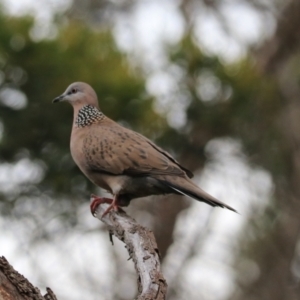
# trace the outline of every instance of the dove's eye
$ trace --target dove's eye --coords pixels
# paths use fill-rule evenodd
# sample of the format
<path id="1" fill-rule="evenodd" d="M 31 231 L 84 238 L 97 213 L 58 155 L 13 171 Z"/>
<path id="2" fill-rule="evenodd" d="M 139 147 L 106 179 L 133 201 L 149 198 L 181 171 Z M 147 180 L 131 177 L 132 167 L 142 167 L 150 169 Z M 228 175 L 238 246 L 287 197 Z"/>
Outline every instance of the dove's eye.
<path id="1" fill-rule="evenodd" d="M 77 89 L 75 88 L 74 87 L 71 91 L 71 93 L 75 94 L 76 92 L 77 94 Z"/>

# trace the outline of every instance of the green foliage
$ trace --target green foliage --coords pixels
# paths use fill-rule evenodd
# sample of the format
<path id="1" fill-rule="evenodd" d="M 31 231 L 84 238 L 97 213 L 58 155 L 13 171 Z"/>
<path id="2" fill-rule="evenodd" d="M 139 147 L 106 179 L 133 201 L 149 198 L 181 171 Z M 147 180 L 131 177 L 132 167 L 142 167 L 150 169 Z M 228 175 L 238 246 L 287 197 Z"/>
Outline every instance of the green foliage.
<path id="1" fill-rule="evenodd" d="M 282 134 L 277 124 L 281 109 L 281 97 L 273 80 L 265 75 L 260 74 L 254 62 L 247 58 L 233 64 L 224 64 L 216 57 L 210 57 L 203 54 L 190 36 L 186 36 L 176 50 L 171 53 L 172 62 L 184 70 L 185 78 L 181 88 L 188 91 L 190 98 L 190 104 L 186 110 L 188 123 L 190 148 L 199 153 L 204 153 L 203 148 L 209 139 L 216 137 L 231 136 L 242 141 L 252 162 L 263 166 L 270 170 L 274 176 L 281 176 L 286 173 L 285 155 Z M 199 87 L 207 88 L 212 83 L 211 89 L 214 94 L 207 99 L 203 98 L 204 94 L 199 91 Z"/>
<path id="2" fill-rule="evenodd" d="M 38 163 L 43 169 L 45 173 L 38 185 L 40 191 L 51 195 L 64 194 L 70 196 L 87 191 L 91 192 L 92 186 L 81 174 L 71 159 L 69 148 L 69 142 L 72 120 L 72 108 L 66 104 L 52 105 L 51 100 L 62 93 L 71 82 L 78 81 L 89 82 L 95 89 L 100 99 L 100 106 L 105 114 L 118 121 L 128 124 L 138 130 L 146 132 L 150 135 L 153 131 L 165 127 L 165 123 L 152 109 L 152 100 L 146 93 L 144 87 L 144 79 L 130 67 L 124 54 L 117 49 L 111 34 L 107 31 L 96 31 L 77 21 L 71 21 L 66 25 L 60 27 L 57 37 L 51 40 L 33 41 L 30 36 L 30 31 L 33 25 L 32 18 L 10 18 L 0 15 L 0 76 L 3 72 L 4 77 L 1 87 L 21 90 L 27 97 L 27 105 L 21 109 L 7 103 L 1 97 L 0 102 L 0 118 L 4 129 L 2 138 L 0 142 L 0 153 L 2 161 L 15 162 L 25 157 Z M 26 188 L 26 193 L 33 193 Z"/>
<path id="3" fill-rule="evenodd" d="M 0 153 L 2 161 L 14 162 L 26 156 L 43 167 L 45 173 L 38 186 L 40 191 L 53 195 L 59 193 L 71 196 L 91 191 L 92 186 L 80 173 L 70 157 L 69 148 L 69 141 L 72 119 L 72 109 L 67 105 L 52 105 L 50 100 L 62 93 L 69 84 L 75 81 L 86 81 L 94 87 L 98 95 L 103 112 L 112 118 L 145 134 L 151 138 L 158 138 L 158 143 L 170 150 L 175 149 L 182 157 L 182 163 L 194 171 L 202 165 L 205 159 L 204 147 L 209 140 L 216 137 L 232 136 L 243 141 L 246 150 L 253 162 L 263 165 L 276 176 L 286 173 L 285 154 L 280 130 L 276 126 L 277 118 L 281 108 L 280 96 L 275 85 L 270 78 L 262 77 L 252 60 L 246 59 L 232 65 L 226 65 L 217 58 L 204 55 L 189 34 L 170 53 L 170 61 L 184 72 L 184 79 L 180 84 L 180 90 L 189 96 L 189 104 L 186 109 L 187 121 L 186 127 L 179 131 L 167 126 L 165 120 L 157 115 L 152 108 L 153 100 L 145 92 L 143 76 L 129 65 L 124 54 L 118 50 L 110 32 L 92 29 L 79 21 L 70 20 L 64 26 L 58 25 L 58 36 L 51 40 L 33 41 L 29 34 L 34 22 L 29 18 L 10 18 L 0 15 L 0 70 L 4 76 L 2 88 L 8 87 L 20 90 L 28 97 L 27 106 L 20 108 L 12 107 L 0 99 L 0 117 L 4 130 L 0 145 Z"/>

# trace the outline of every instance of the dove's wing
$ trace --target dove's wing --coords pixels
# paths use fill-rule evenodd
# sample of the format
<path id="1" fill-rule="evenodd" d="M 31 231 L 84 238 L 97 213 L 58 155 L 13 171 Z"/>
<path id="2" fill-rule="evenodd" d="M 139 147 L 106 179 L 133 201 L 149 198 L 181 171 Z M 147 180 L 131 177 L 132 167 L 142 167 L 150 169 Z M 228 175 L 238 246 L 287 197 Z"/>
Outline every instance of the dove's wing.
<path id="1" fill-rule="evenodd" d="M 98 126 L 94 126 L 84 141 L 84 147 L 83 152 L 85 156 L 88 167 L 92 170 L 117 175 L 124 174 L 134 176 L 168 175 L 187 176 L 191 177 L 192 173 L 183 167 L 168 153 L 160 148 L 143 136 L 135 132 L 121 126 L 107 118 L 105 122 L 101 122 Z"/>

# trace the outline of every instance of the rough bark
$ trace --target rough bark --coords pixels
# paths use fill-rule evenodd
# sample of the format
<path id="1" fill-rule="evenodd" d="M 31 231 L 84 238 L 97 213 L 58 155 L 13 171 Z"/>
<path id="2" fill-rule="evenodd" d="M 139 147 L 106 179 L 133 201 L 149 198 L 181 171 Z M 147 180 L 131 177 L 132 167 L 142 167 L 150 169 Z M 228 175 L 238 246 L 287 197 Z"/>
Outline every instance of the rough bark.
<path id="1" fill-rule="evenodd" d="M 26 278 L 15 270 L 8 262 L 5 257 L 1 256 L 0 259 L 0 300 L 58 300 L 50 288 L 47 288 L 47 292 L 43 297 L 38 288 L 34 287 Z"/>
<path id="2" fill-rule="evenodd" d="M 130 257 L 133 261 L 138 275 L 138 300 L 163 300 L 166 298 L 167 284 L 161 272 L 159 254 L 155 238 L 153 232 L 146 228 L 140 225 L 133 219 L 124 212 L 118 212 L 112 211 L 102 218 L 102 215 L 108 207 L 108 204 L 100 204 L 97 209 L 95 216 L 100 220 L 106 224 L 111 235 L 115 235 L 119 239 L 125 243 Z"/>

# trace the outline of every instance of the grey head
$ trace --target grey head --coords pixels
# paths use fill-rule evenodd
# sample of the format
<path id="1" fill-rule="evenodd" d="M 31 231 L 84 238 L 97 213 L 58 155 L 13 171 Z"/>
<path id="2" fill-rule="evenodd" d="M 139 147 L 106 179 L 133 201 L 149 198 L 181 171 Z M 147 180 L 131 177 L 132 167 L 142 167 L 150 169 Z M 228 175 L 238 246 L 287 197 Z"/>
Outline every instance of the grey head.
<path id="1" fill-rule="evenodd" d="M 86 83 L 82 82 L 75 82 L 68 86 L 68 87 L 63 94 L 57 97 L 52 101 L 53 103 L 64 102 L 69 102 L 75 109 L 75 107 L 79 108 L 85 105 L 90 105 L 99 108 L 98 103 L 98 99 L 96 94 L 94 90 L 91 86 Z"/>

